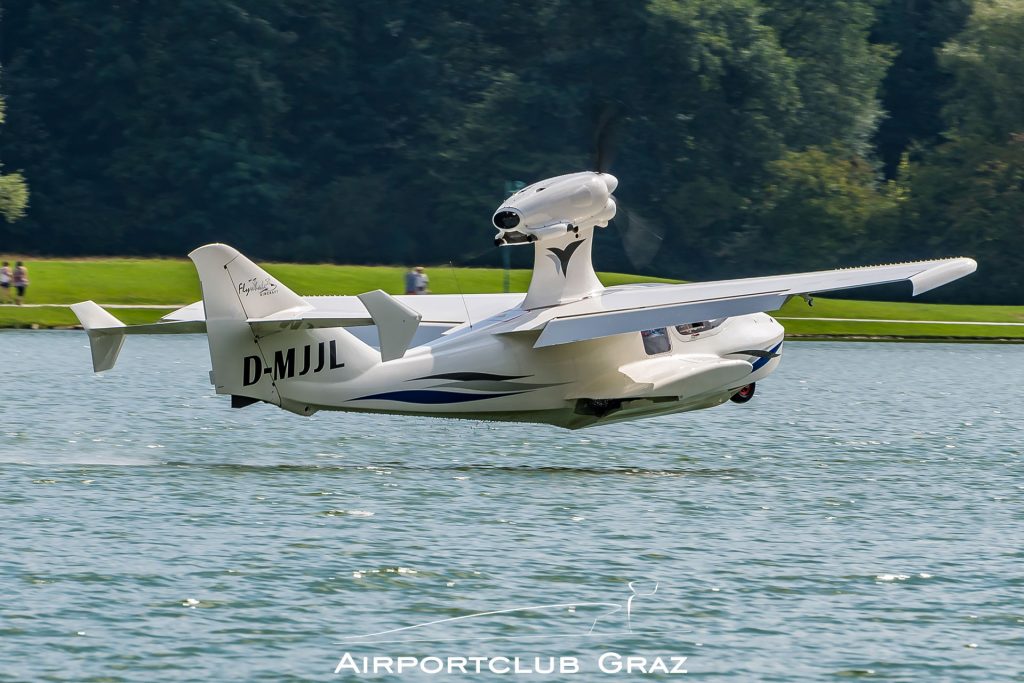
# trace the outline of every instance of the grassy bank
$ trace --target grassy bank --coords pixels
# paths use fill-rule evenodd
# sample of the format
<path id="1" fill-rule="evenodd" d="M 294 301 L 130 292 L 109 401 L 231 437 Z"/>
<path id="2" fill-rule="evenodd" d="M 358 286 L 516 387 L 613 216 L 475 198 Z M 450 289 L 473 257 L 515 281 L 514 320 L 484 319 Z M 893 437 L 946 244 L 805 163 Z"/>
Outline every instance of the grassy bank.
<path id="1" fill-rule="evenodd" d="M 802 299 L 794 298 L 775 314 L 785 327 L 789 338 L 808 339 L 942 341 L 999 341 L 1024 342 L 1024 306 L 995 306 L 863 301 L 815 298 L 813 306 L 808 306 Z M 969 324 L 978 322 L 1015 323 L 1019 325 L 985 325 Z"/>
<path id="2" fill-rule="evenodd" d="M 105 304 L 165 306 L 187 304 L 200 298 L 200 288 L 191 261 L 155 259 L 99 259 L 77 260 L 48 259 L 29 261 L 31 282 L 26 303 L 55 305 L 37 308 L 0 307 L 0 327 L 66 327 L 78 324 L 66 304 L 89 299 Z M 1024 306 L 974 306 L 858 301 L 816 298 L 813 308 L 796 298 L 777 313 L 790 335 L 799 338 L 843 338 L 1024 340 L 1024 326 L 989 326 L 968 324 L 974 322 L 1001 322 L 1024 323 Z M 348 266 L 297 264 L 264 264 L 267 270 L 301 295 L 355 294 L 379 288 L 392 293 L 401 293 L 404 269 L 399 267 Z M 428 267 L 433 293 L 489 293 L 503 291 L 503 273 L 500 269 Z M 113 313 L 129 324 L 155 321 L 168 309 L 151 308 L 112 309 Z M 674 282 L 670 280 L 614 273 L 600 273 L 601 280 L 608 286 L 637 282 Z M 511 290 L 525 291 L 529 283 L 530 271 L 514 270 L 511 274 Z M 924 324 L 905 321 L 954 321 L 962 324 Z M 813 320 L 809 318 L 827 318 L 840 320 Z"/>
<path id="3" fill-rule="evenodd" d="M 106 258 L 77 260 L 47 259 L 28 261 L 31 282 L 25 303 L 55 305 L 47 308 L 0 306 L 0 328 L 23 328 L 37 326 L 41 328 L 67 327 L 77 325 L 77 319 L 65 305 L 84 300 L 92 300 L 102 304 L 170 306 L 194 302 L 201 298 L 200 286 L 192 263 L 184 259 L 127 259 Z M 405 268 L 389 266 L 343 266 L 327 264 L 271 264 L 260 264 L 290 288 L 302 295 L 352 295 L 376 289 L 399 295 L 403 290 Z M 504 272 L 500 269 L 427 267 L 431 291 L 438 294 L 465 293 L 495 293 L 503 291 Z M 109 307 L 112 313 L 128 324 L 151 322 L 168 313 L 167 309 L 119 308 Z M 607 285 L 654 281 L 675 282 L 670 280 L 614 273 L 600 273 L 601 280 Z M 510 290 L 525 292 L 529 284 L 530 270 L 512 270 L 510 276 Z"/>
<path id="4" fill-rule="evenodd" d="M 193 266 L 189 260 L 127 259 L 53 260 L 29 261 L 31 283 L 26 302 L 40 304 L 67 304 L 89 299 L 102 303 L 173 305 L 193 302 L 201 297 L 200 286 Z M 344 266 L 325 264 L 270 264 L 260 265 L 296 292 L 303 295 L 356 294 L 379 288 L 394 294 L 402 293 L 404 268 L 388 266 Z M 491 293 L 503 291 L 503 273 L 500 269 L 427 267 L 432 293 Z M 608 285 L 651 281 L 674 282 L 670 280 L 603 272 L 600 278 Z M 514 269 L 511 273 L 511 291 L 527 291 L 531 271 Z"/>
<path id="5" fill-rule="evenodd" d="M 790 300 L 777 314 L 782 317 L 797 318 L 850 318 L 896 320 L 982 321 L 1024 323 L 1024 306 L 951 305 L 947 304 L 888 302 L 829 299 L 814 297 L 812 307 L 799 298 Z"/>

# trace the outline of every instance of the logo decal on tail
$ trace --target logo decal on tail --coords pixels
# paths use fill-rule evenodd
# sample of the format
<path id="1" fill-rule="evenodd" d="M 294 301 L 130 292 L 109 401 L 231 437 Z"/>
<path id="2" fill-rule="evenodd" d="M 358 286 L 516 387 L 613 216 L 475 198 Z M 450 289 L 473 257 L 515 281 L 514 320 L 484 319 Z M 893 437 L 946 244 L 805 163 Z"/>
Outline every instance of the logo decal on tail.
<path id="1" fill-rule="evenodd" d="M 576 250 L 585 240 L 580 240 L 567 245 L 564 249 L 554 248 L 548 248 L 548 251 L 553 252 L 549 256 L 555 263 L 557 269 L 563 277 L 567 276 L 567 269 L 569 261 Z"/>
<path id="2" fill-rule="evenodd" d="M 261 279 L 254 277 L 238 284 L 238 291 L 247 297 L 251 294 L 257 294 L 260 296 L 267 296 L 277 293 L 278 285 L 271 278 L 267 277 Z"/>

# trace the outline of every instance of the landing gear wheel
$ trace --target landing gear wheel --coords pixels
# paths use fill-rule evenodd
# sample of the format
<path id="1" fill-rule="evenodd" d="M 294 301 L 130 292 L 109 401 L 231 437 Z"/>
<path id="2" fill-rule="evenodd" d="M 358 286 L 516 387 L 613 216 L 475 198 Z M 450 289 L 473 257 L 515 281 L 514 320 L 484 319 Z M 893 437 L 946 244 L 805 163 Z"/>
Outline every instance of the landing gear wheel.
<path id="1" fill-rule="evenodd" d="M 733 402 L 742 404 L 748 402 L 754 396 L 756 385 L 755 383 L 751 383 L 740 388 L 730 399 Z"/>

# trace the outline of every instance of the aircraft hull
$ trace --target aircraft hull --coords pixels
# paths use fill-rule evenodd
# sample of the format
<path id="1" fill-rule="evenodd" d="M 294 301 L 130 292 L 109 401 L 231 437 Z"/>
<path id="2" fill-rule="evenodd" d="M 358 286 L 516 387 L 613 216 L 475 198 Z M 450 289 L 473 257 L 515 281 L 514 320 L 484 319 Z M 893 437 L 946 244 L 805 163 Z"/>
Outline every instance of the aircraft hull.
<path id="1" fill-rule="evenodd" d="M 650 354 L 639 332 L 538 349 L 532 347 L 537 335 L 502 335 L 499 320 L 489 335 L 481 328 L 455 333 L 410 350 L 405 357 L 352 374 L 339 367 L 333 376 L 322 372 L 304 377 L 281 377 L 274 379 L 281 407 L 306 416 L 320 410 L 368 412 L 548 424 L 572 429 L 711 407 L 725 402 L 741 387 L 766 377 L 779 365 L 783 328 L 771 316 L 761 313 L 730 318 L 708 331 L 685 335 L 670 327 L 667 350 Z M 742 352 L 759 351 L 760 357 Z"/>

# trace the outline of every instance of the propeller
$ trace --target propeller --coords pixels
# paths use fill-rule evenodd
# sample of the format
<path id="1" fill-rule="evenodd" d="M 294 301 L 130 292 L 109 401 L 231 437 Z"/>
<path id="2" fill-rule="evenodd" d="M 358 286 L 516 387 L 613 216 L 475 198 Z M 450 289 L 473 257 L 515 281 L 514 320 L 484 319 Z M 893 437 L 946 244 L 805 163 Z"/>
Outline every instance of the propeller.
<path id="1" fill-rule="evenodd" d="M 622 242 L 623 251 L 633 268 L 640 269 L 650 264 L 658 253 L 664 241 L 665 230 L 662 226 L 646 219 L 635 211 L 627 207 L 616 197 L 617 209 L 616 215 L 613 220 Z M 604 105 L 597 118 L 594 136 L 594 170 L 599 173 L 609 172 L 615 156 L 617 132 L 624 118 L 624 108 L 618 101 Z"/>
<path id="2" fill-rule="evenodd" d="M 594 140 L 594 160 L 593 167 L 596 172 L 601 173 L 609 172 L 613 160 L 614 146 L 613 136 L 622 117 L 622 109 L 619 104 L 613 103 L 605 106 L 599 114 L 595 129 Z"/>
<path id="3" fill-rule="evenodd" d="M 625 254 L 633 267 L 638 269 L 643 268 L 650 264 L 660 250 L 664 239 L 664 231 L 659 225 L 645 219 L 635 211 L 621 208 L 621 203 L 615 219 L 616 228 L 619 232 Z"/>

